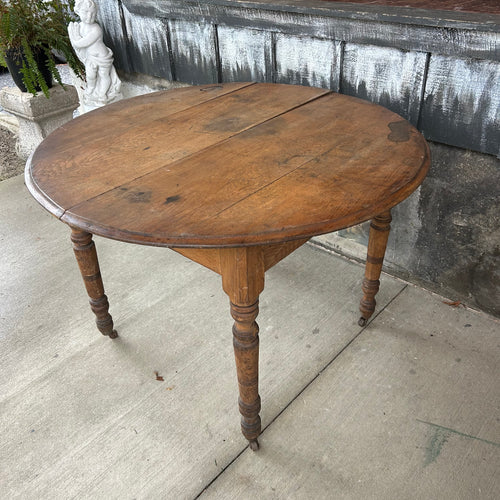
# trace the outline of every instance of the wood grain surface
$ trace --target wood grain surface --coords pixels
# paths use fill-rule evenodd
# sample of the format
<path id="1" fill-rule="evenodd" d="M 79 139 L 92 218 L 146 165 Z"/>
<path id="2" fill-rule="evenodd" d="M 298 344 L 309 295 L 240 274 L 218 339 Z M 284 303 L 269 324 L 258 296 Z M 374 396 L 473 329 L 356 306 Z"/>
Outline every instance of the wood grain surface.
<path id="1" fill-rule="evenodd" d="M 38 148 L 27 165 L 26 180 L 29 189 L 43 206 L 63 221 L 84 231 L 124 241 L 170 247 L 213 247 L 263 245 L 299 239 L 336 230 L 373 218 L 406 198 L 424 179 L 430 160 L 426 142 L 414 127 L 397 115 L 377 105 L 317 88 L 271 84 L 229 84 L 186 88 L 146 95 L 112 105 L 74 120 L 49 136 Z"/>

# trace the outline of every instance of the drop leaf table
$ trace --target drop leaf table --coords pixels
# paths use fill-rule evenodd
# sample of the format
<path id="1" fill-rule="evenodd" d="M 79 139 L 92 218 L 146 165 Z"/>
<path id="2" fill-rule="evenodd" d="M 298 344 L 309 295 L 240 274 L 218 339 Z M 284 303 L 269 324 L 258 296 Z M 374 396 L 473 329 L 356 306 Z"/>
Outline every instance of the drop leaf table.
<path id="1" fill-rule="evenodd" d="M 100 273 L 93 235 L 139 244 L 168 247 L 221 275 L 223 289 L 229 297 L 231 314 L 234 319 L 233 341 L 238 381 L 242 431 L 252 449 L 258 449 L 260 399 L 258 391 L 258 299 L 264 288 L 265 272 L 313 236 L 342 229 L 371 219 L 371 224 L 359 324 L 364 325 L 373 312 L 391 220 L 390 209 L 410 195 L 423 181 L 430 163 L 428 146 L 419 132 L 404 119 L 382 107 L 324 89 L 277 84 L 231 83 L 162 91 L 118 102 L 76 118 L 48 136 L 26 163 L 26 186 L 40 204 L 70 227 L 74 251 L 100 332 L 114 339 L 116 335 Z"/>

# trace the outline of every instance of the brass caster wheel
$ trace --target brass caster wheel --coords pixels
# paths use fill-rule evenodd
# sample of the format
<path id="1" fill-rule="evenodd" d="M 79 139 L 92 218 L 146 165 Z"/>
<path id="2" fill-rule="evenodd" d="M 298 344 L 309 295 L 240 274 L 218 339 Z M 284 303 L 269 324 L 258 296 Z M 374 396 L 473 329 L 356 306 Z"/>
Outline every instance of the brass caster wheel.
<path id="1" fill-rule="evenodd" d="M 118 334 L 116 330 L 114 330 L 109 334 L 107 335 L 112 339 L 114 339 L 118 337 Z"/>
<path id="2" fill-rule="evenodd" d="M 257 451 L 259 448 L 260 447 L 257 439 L 249 441 L 249 448 L 253 451 Z"/>
<path id="3" fill-rule="evenodd" d="M 367 319 L 363 317 L 360 317 L 358 321 L 358 325 L 362 327 L 366 326 L 367 322 Z"/>

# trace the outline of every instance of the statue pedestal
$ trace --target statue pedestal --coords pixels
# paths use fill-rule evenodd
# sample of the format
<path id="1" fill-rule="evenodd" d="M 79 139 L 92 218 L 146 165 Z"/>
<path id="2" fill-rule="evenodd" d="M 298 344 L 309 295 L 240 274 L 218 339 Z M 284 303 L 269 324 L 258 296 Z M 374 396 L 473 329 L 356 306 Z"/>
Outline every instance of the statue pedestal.
<path id="1" fill-rule="evenodd" d="M 51 98 L 47 99 L 41 92 L 36 95 L 29 93 L 22 92 L 17 88 L 3 88 L 0 92 L 0 104 L 5 110 L 18 118 L 19 122 L 19 135 L 16 147 L 18 155 L 25 160 L 48 134 L 73 118 L 73 112 L 79 105 L 78 93 L 73 85 L 65 85 L 65 89 L 57 85 L 49 90 Z"/>

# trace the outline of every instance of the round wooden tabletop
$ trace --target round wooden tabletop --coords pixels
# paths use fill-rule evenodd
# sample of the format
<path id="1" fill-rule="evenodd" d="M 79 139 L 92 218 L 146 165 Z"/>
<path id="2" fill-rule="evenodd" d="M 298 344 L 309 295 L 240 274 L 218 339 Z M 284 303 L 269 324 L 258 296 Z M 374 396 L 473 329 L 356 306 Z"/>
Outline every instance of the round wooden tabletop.
<path id="1" fill-rule="evenodd" d="M 430 163 L 428 147 L 420 133 L 404 119 L 384 108 L 365 101 L 317 88 L 274 84 L 232 83 L 162 91 L 118 102 L 79 117 L 55 131 L 44 140 L 26 164 L 26 183 L 30 191 L 45 208 L 71 226 L 96 234 L 123 241 L 162 246 L 185 247 L 216 247 L 267 244 L 308 237 L 341 229 L 367 220 L 401 202 L 422 182 Z"/>

